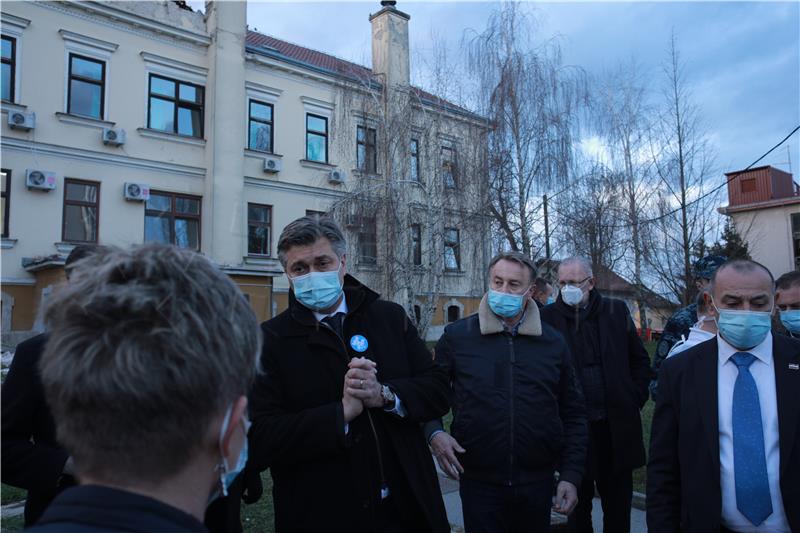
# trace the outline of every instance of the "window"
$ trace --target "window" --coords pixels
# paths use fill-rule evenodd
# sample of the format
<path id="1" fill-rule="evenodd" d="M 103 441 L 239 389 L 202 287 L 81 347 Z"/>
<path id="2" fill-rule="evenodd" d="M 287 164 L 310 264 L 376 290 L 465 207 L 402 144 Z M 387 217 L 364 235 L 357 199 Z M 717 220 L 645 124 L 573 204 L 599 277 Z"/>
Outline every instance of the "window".
<path id="1" fill-rule="evenodd" d="M 323 211 L 311 210 L 306 210 L 305 213 L 306 216 L 316 216 L 323 217 L 327 215 L 327 212 Z"/>
<path id="2" fill-rule="evenodd" d="M 377 264 L 377 239 L 375 223 L 375 219 L 370 217 L 362 217 L 357 236 L 359 264 L 373 265 Z"/>
<path id="3" fill-rule="evenodd" d="M 419 324 L 421 320 L 421 307 L 418 305 L 414 305 L 413 308 L 414 315 L 416 324 L 419 325 Z"/>
<path id="4" fill-rule="evenodd" d="M 447 323 L 451 323 L 457 321 L 460 317 L 460 310 L 458 306 L 454 305 L 450 305 L 447 309 Z"/>
<path id="5" fill-rule="evenodd" d="M 273 152 L 273 105 L 252 100 L 249 102 L 249 114 L 248 145 L 249 149 L 271 153 Z"/>
<path id="6" fill-rule="evenodd" d="M 457 171 L 455 150 L 450 147 L 442 146 L 440 153 L 442 168 L 443 183 L 446 188 L 456 188 L 457 182 Z"/>
<path id="7" fill-rule="evenodd" d="M 164 77 L 150 74 L 149 86 L 148 128 L 186 136 L 203 138 L 204 87 L 174 80 Z"/>
<path id="8" fill-rule="evenodd" d="M 270 252 L 271 232 L 271 206 L 251 203 L 248 203 L 248 254 L 269 256 Z"/>
<path id="9" fill-rule="evenodd" d="M 460 254 L 459 231 L 458 229 L 450 228 L 445 229 L 445 269 L 449 271 L 456 271 L 460 270 Z"/>
<path id="10" fill-rule="evenodd" d="M 102 120 L 104 111 L 105 62 L 74 54 L 69 54 L 69 77 L 67 113 L 85 116 Z"/>
<path id="11" fill-rule="evenodd" d="M 411 224 L 411 231 L 413 262 L 413 266 L 418 266 L 422 265 L 422 254 L 421 231 L 421 226 L 418 224 Z"/>
<path id="12" fill-rule="evenodd" d="M 368 128 L 363 126 L 357 126 L 357 168 L 363 172 L 375 174 L 377 170 L 376 137 L 376 130 L 372 128 Z"/>
<path id="13" fill-rule="evenodd" d="M 11 171 L 3 168 L 0 172 L 0 186 L 2 187 L 2 191 L 0 195 L 0 207 L 2 210 L 2 237 L 5 238 L 9 237 L 9 214 L 10 206 L 9 202 L 10 186 Z"/>
<path id="14" fill-rule="evenodd" d="M 411 139 L 410 144 L 410 180 L 418 182 L 420 175 L 419 148 L 419 141 L 416 139 Z"/>
<path id="15" fill-rule="evenodd" d="M 328 119 L 321 116 L 315 115 L 308 113 L 306 123 L 306 159 L 312 161 L 327 163 Z"/>
<path id="16" fill-rule="evenodd" d="M 2 100 L 11 102 L 15 101 L 15 86 L 16 64 L 16 39 L 2 35 L 2 70 L 1 74 L 2 82 Z"/>
<path id="17" fill-rule="evenodd" d="M 199 251 L 200 245 L 201 197 L 174 194 L 163 192 L 151 191 L 150 199 L 145 204 L 145 242 L 161 242 Z"/>
<path id="18" fill-rule="evenodd" d="M 756 178 L 750 178 L 748 179 L 742 179 L 740 183 L 741 183 L 741 193 L 750 193 L 756 191 Z"/>
<path id="19" fill-rule="evenodd" d="M 98 239 L 99 191 L 101 183 L 72 179 L 64 179 L 64 198 L 62 232 L 62 241 L 67 242 L 83 242 L 96 243 Z"/>

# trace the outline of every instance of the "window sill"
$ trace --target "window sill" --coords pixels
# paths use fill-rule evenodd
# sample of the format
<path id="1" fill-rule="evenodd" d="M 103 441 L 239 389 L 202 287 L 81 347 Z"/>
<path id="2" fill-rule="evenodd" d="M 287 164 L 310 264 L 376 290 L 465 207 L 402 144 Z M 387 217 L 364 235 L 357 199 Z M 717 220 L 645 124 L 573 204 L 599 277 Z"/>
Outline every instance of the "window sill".
<path id="1" fill-rule="evenodd" d="M 467 273 L 466 272 L 461 270 L 445 270 L 444 273 L 445 276 L 458 277 L 463 276 Z"/>
<path id="2" fill-rule="evenodd" d="M 2 237 L 2 242 L 0 245 L 0 249 L 10 249 L 14 247 L 18 241 L 18 239 L 14 239 L 5 237 Z"/>
<path id="3" fill-rule="evenodd" d="M 29 106 L 21 104 L 5 100 L 1 100 L 0 104 L 2 107 L 2 113 L 8 113 L 9 111 L 26 112 Z"/>
<path id="4" fill-rule="evenodd" d="M 66 242 L 58 242 L 53 244 L 59 253 L 65 254 L 69 254 L 78 244 Z"/>
<path id="5" fill-rule="evenodd" d="M 255 150 L 247 148 L 245 148 L 244 151 L 245 156 L 249 157 L 258 158 L 262 158 L 266 156 L 279 158 L 283 158 L 284 155 L 271 152 Z"/>
<path id="6" fill-rule="evenodd" d="M 112 128 L 115 126 L 115 122 L 113 122 L 77 115 L 61 112 L 56 112 L 55 114 L 59 121 L 70 124 L 101 129 L 108 128 Z"/>
<path id="7" fill-rule="evenodd" d="M 248 255 L 243 257 L 244 264 L 249 265 L 264 266 L 272 268 L 281 268 L 279 260 L 275 258 L 269 256 L 257 255 Z"/>
<path id="8" fill-rule="evenodd" d="M 325 163 L 321 162 L 304 159 L 302 159 L 298 162 L 300 162 L 301 166 L 308 168 L 313 168 L 323 170 L 332 170 L 337 168 L 336 166 L 329 163 Z"/>
<path id="9" fill-rule="evenodd" d="M 382 179 L 382 174 L 363 171 L 363 170 L 355 168 L 351 170 L 351 175 L 359 177 L 364 177 L 372 179 Z"/>
<path id="10" fill-rule="evenodd" d="M 356 267 L 357 271 L 366 272 L 380 272 L 381 268 L 376 264 L 357 264 Z"/>
<path id="11" fill-rule="evenodd" d="M 171 133 L 164 132 L 148 128 L 136 128 L 139 134 L 144 137 L 191 145 L 205 147 L 206 143 L 206 139 L 192 137 Z"/>

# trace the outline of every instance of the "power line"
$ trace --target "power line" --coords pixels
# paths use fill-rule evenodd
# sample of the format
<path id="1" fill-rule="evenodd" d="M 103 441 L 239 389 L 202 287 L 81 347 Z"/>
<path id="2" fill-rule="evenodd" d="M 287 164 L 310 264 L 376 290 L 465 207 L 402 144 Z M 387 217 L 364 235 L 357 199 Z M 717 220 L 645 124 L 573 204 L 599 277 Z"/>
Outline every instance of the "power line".
<path id="1" fill-rule="evenodd" d="M 674 214 L 706 198 L 728 184 L 739 176 L 752 168 L 785 142 L 800 129 L 800 125 L 798 125 L 778 143 L 750 164 L 744 169 L 735 173 L 731 174 L 730 178 L 711 190 L 679 207 L 653 218 L 637 221 L 641 225 L 657 222 Z M 623 225 L 600 225 L 606 229 L 622 229 L 630 227 L 630 223 Z M 557 209 L 553 209 L 561 216 L 574 221 L 578 219 L 564 213 Z"/>

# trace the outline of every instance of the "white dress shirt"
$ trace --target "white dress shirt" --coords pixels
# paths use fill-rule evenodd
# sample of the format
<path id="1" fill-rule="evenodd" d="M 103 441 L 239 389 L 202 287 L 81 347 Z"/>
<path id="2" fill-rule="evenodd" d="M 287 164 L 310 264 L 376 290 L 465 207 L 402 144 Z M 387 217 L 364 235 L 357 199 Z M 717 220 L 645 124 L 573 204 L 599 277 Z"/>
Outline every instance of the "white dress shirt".
<path id="1" fill-rule="evenodd" d="M 780 463 L 779 435 L 775 371 L 772 353 L 773 339 L 769 332 L 764 342 L 745 352 L 754 355 L 756 359 L 749 368 L 757 387 L 762 420 L 768 480 L 773 512 L 758 526 L 754 526 L 737 508 L 735 481 L 732 417 L 732 407 L 734 387 L 739 372 L 731 357 L 736 353 L 742 351 L 735 348 L 718 335 L 718 406 L 720 462 L 720 478 L 722 497 L 722 507 L 721 524 L 730 530 L 743 533 L 790 533 L 782 501 L 779 473 Z"/>

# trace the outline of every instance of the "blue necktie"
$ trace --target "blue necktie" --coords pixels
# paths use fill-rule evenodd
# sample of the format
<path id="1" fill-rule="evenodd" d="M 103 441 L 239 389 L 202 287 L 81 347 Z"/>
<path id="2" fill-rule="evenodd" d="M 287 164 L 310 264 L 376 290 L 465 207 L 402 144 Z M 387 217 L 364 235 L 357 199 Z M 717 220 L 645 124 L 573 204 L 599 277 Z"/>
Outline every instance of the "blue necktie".
<path id="1" fill-rule="evenodd" d="M 773 511 L 770 494 L 766 462 L 762 420 L 757 386 L 749 368 L 755 360 L 755 356 L 749 353 L 737 352 L 731 357 L 738 369 L 738 375 L 734 385 L 732 413 L 734 468 L 737 508 L 753 525 L 760 525 Z"/>

